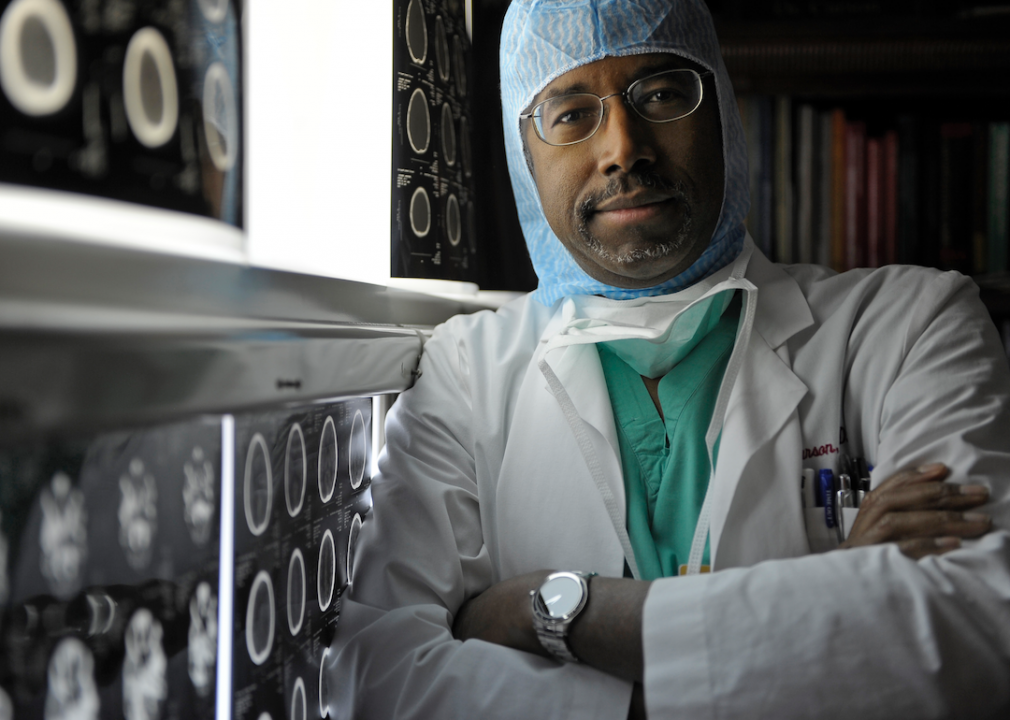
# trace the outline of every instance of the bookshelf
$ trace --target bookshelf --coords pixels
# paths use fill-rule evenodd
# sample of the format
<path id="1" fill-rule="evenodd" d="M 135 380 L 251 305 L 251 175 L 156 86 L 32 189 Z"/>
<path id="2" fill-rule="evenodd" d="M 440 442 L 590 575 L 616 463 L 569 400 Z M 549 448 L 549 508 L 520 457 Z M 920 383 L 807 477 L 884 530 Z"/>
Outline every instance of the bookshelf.
<path id="1" fill-rule="evenodd" d="M 973 276 L 1010 352 L 1010 256 L 1008 177 L 1010 161 L 1010 3 L 841 0 L 775 1 L 712 0 L 709 4 L 719 32 L 724 59 L 735 86 L 748 139 L 751 166 L 752 210 L 747 223 L 758 244 L 776 260 L 787 262 L 819 262 L 839 269 L 902 262 L 956 270 Z"/>

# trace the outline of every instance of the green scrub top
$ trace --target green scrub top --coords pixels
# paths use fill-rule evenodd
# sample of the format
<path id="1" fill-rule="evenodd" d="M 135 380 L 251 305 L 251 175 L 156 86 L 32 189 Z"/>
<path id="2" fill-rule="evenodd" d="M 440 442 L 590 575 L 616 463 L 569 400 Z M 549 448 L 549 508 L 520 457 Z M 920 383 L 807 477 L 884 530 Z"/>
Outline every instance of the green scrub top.
<path id="1" fill-rule="evenodd" d="M 626 496 L 628 531 L 641 578 L 648 580 L 685 574 L 695 530 L 710 478 L 710 469 L 705 438 L 736 336 L 740 304 L 733 301 L 716 325 L 659 383 L 658 392 L 664 418 L 660 416 L 640 375 L 603 343 L 597 345 L 614 413 L 620 448 Z M 703 572 L 708 570 L 710 553 L 707 541 L 703 559 Z M 718 454 L 718 439 L 713 450 L 713 462 Z"/>

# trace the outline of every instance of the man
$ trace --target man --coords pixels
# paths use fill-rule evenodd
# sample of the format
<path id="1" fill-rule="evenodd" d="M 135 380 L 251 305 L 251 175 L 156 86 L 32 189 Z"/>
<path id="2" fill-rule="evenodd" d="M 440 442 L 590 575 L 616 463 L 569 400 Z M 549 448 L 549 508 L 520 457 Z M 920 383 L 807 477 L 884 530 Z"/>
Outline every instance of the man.
<path id="1" fill-rule="evenodd" d="M 955 274 L 899 267 L 837 275 L 815 266 L 775 267 L 745 238 L 746 164 L 739 116 L 707 11 L 699 0 L 515 0 L 502 30 L 502 97 L 509 165 L 523 229 L 541 284 L 536 292 L 499 310 L 451 320 L 427 343 L 417 385 L 399 399 L 387 424 L 387 445 L 374 486 L 374 519 L 365 525 L 325 680 L 333 717 L 493 718 L 756 717 L 985 717 L 1010 708 L 1010 373 L 972 283 Z M 800 479 L 804 470 L 840 469 L 840 450 L 876 464 L 872 491 L 841 550 L 811 555 L 811 546 L 833 545 L 822 508 L 804 507 Z M 550 608 L 568 603 L 575 619 L 554 624 Z M 552 570 L 597 572 L 590 580 L 574 574 L 544 581 Z"/>

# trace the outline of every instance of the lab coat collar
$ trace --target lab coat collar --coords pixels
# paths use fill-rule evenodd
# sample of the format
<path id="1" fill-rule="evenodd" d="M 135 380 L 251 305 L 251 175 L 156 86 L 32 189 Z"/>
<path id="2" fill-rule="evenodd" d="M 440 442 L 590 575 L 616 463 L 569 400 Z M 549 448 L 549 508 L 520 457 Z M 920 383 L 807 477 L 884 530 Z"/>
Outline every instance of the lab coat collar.
<path id="1" fill-rule="evenodd" d="M 797 333 L 813 324 L 814 320 L 807 301 L 796 281 L 781 268 L 768 260 L 756 247 L 745 276 L 759 288 L 759 301 L 754 329 L 760 334 L 771 349 L 775 350 Z"/>

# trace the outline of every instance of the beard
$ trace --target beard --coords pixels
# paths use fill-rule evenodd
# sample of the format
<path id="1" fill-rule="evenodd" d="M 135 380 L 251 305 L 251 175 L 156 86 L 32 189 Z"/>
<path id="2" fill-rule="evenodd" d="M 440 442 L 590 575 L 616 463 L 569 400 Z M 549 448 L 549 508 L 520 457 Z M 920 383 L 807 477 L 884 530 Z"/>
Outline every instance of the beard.
<path id="1" fill-rule="evenodd" d="M 693 205 L 682 183 L 668 181 L 655 173 L 630 173 L 624 176 L 612 178 L 604 189 L 588 197 L 579 204 L 576 211 L 578 231 L 584 242 L 585 249 L 600 260 L 625 266 L 664 258 L 682 250 L 689 243 L 693 214 Z M 668 194 L 683 207 L 683 220 L 676 232 L 669 238 L 645 248 L 640 248 L 627 253 L 613 253 L 589 229 L 588 222 L 599 204 L 612 197 L 630 192 L 638 186 L 659 190 Z"/>

